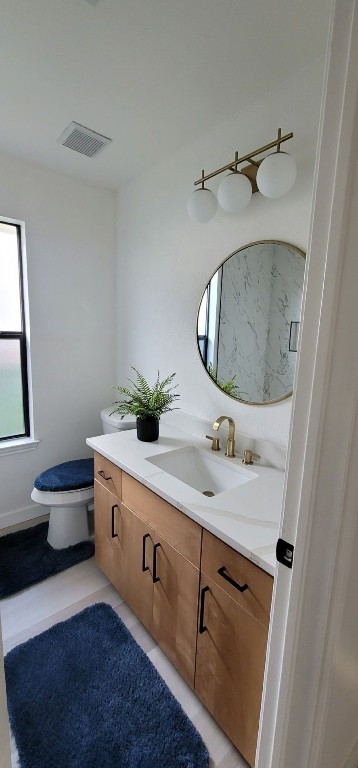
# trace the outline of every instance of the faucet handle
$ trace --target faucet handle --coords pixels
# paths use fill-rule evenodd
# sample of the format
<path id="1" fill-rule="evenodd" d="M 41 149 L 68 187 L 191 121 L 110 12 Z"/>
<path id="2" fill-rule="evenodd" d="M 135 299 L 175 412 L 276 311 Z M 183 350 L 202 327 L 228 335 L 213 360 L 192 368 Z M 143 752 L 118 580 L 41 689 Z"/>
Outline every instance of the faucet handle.
<path id="1" fill-rule="evenodd" d="M 245 450 L 244 449 L 244 454 L 243 456 L 242 463 L 247 464 L 254 464 L 253 459 L 260 459 L 261 457 L 260 455 L 249 449 Z"/>
<path id="2" fill-rule="evenodd" d="M 220 451 L 220 438 L 216 437 L 213 437 L 209 435 L 206 435 L 206 438 L 212 441 L 212 443 L 211 450 L 216 451 Z"/>

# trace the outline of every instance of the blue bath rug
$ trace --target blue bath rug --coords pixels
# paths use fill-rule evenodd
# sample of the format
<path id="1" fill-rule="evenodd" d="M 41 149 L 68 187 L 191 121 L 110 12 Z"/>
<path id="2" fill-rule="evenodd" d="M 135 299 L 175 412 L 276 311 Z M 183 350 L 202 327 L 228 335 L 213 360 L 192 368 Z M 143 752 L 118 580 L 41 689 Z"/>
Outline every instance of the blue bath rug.
<path id="1" fill-rule="evenodd" d="M 30 528 L 0 537 L 0 599 L 7 597 L 16 593 L 87 559 L 94 555 L 94 544 L 90 541 L 84 541 L 64 549 L 56 550 L 47 543 L 48 521 Z"/>
<path id="2" fill-rule="evenodd" d="M 202 739 L 150 661 L 110 606 L 104 603 L 98 603 L 10 651 L 5 658 L 5 668 L 10 722 L 18 750 L 21 768 L 208 768 L 209 756 Z"/>

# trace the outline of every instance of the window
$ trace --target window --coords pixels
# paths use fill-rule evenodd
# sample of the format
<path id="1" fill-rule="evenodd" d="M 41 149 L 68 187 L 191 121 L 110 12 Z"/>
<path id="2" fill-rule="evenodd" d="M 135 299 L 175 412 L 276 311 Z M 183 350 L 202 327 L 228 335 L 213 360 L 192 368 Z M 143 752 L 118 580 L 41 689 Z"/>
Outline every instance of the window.
<path id="1" fill-rule="evenodd" d="M 198 316 L 197 328 L 199 348 L 205 367 L 207 363 L 207 344 L 208 338 L 207 334 L 208 330 L 208 297 L 210 285 L 205 290 L 200 306 Z"/>
<path id="2" fill-rule="evenodd" d="M 21 224 L 12 221 L 0 218 L 0 441 L 28 437 L 30 433 L 28 384 L 27 363 L 27 349 L 24 305 L 23 258 L 23 230 Z"/>

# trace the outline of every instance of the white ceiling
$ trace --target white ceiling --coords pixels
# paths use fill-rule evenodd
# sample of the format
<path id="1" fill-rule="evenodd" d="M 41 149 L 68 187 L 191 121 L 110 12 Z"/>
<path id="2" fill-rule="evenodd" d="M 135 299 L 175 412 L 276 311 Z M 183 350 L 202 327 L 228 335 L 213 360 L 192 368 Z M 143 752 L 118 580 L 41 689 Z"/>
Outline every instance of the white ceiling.
<path id="1" fill-rule="evenodd" d="M 224 120 L 239 112 L 243 107 L 321 56 L 325 50 L 330 0 L 96 0 L 1 0 L 0 43 L 1 110 L 0 129 L 0 150 L 23 157 L 83 179 L 116 188 Z M 90 159 L 55 143 L 59 136 L 72 120 L 112 138 L 114 142 L 97 157 Z"/>

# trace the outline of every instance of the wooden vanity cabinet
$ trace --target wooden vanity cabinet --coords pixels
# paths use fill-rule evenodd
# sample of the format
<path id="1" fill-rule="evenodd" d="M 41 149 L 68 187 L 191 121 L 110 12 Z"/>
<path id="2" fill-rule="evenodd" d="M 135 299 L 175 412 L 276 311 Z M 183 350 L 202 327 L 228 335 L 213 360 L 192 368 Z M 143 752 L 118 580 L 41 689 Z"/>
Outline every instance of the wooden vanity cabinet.
<path id="1" fill-rule="evenodd" d="M 199 569 L 194 566 L 161 537 L 156 534 L 155 538 L 156 556 L 156 563 L 153 599 L 153 619 L 152 634 L 162 649 L 182 676 L 190 686 L 194 688 L 197 614 L 199 583 Z"/>
<path id="2" fill-rule="evenodd" d="M 122 470 L 103 456 L 95 452 L 94 457 L 94 478 L 105 488 L 119 499 L 122 497 Z"/>
<path id="3" fill-rule="evenodd" d="M 122 479 L 122 502 L 154 530 L 178 552 L 198 568 L 200 567 L 202 531 L 201 526 L 129 475 L 123 472 Z"/>
<path id="4" fill-rule="evenodd" d="M 250 614 L 265 626 L 269 625 L 273 583 L 273 578 L 268 574 L 242 555 L 206 530 L 203 530 L 203 539 L 201 568 L 217 585 L 223 589 Z M 242 586 L 247 584 L 248 588 L 241 591 L 231 582 L 233 581 Z"/>
<path id="5" fill-rule="evenodd" d="M 202 530 L 200 526 L 100 455 L 95 453 L 95 526 L 96 560 L 98 564 L 189 685 L 194 686 L 197 618 Z"/>
<path id="6" fill-rule="evenodd" d="M 137 518 L 137 532 L 133 531 L 132 537 L 123 537 L 128 543 L 124 557 L 126 576 L 123 585 L 123 597 L 147 627 L 156 641 L 189 685 L 194 686 L 197 615 L 199 583 L 199 571 L 202 531 L 200 526 L 190 519 L 184 516 L 169 504 L 131 477 L 123 473 L 122 486 L 123 511 Z M 151 617 L 143 617 L 141 606 L 138 606 L 138 590 L 142 590 L 143 576 L 151 580 L 152 593 L 150 599 L 147 589 L 145 601 L 146 611 L 151 606 Z"/>
<path id="7" fill-rule="evenodd" d="M 190 686 L 194 688 L 198 696 L 251 766 L 254 765 L 262 691 L 273 581 L 272 577 L 130 476 L 99 455 L 95 453 L 95 534 L 97 563 Z"/>
<path id="8" fill-rule="evenodd" d="M 122 548 L 122 524 L 120 509 L 120 500 L 95 479 L 94 486 L 95 536 L 95 558 L 98 565 L 118 591 L 122 594 L 122 577 L 123 573 L 122 564 L 123 549 Z"/>
<path id="9" fill-rule="evenodd" d="M 122 517 L 123 543 L 122 564 L 122 586 L 121 595 L 145 627 L 152 633 L 153 617 L 153 583 L 151 570 L 152 544 L 155 532 L 147 526 L 123 504 L 121 505 Z"/>
<path id="10" fill-rule="evenodd" d="M 121 525 L 123 549 L 122 556 L 122 564 L 121 595 L 136 615 L 145 626 L 186 681 L 194 688 L 198 592 L 199 588 L 199 569 L 195 567 L 126 506 L 121 504 Z"/>
<path id="11" fill-rule="evenodd" d="M 231 548 L 204 530 L 203 541 L 195 683 L 195 690 L 201 700 L 251 766 L 254 766 L 261 702 L 267 642 L 269 616 L 273 579 Z"/>

